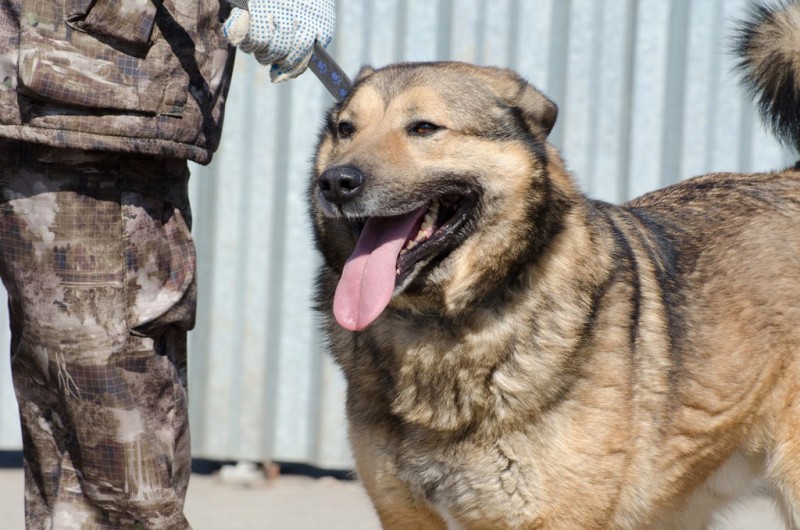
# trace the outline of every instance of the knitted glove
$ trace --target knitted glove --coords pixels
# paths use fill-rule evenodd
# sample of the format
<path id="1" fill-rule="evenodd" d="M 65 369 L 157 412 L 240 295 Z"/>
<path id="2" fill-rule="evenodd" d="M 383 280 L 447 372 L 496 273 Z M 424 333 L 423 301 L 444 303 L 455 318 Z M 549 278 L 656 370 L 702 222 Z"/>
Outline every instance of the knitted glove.
<path id="1" fill-rule="evenodd" d="M 247 53 L 251 53 L 259 63 L 272 66 L 270 75 L 273 82 L 279 82 L 297 77 L 305 71 L 312 53 L 315 40 L 326 47 L 332 38 L 335 24 L 335 0 L 247 0 L 249 11 L 234 7 L 223 25 L 223 32 L 230 43 Z"/>

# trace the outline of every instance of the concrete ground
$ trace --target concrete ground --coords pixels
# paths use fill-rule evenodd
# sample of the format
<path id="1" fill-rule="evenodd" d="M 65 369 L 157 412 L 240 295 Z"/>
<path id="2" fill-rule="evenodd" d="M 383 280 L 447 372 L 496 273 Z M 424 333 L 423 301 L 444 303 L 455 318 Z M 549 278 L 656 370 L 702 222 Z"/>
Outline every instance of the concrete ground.
<path id="1" fill-rule="evenodd" d="M 328 477 L 317 479 L 301 476 L 285 475 L 271 481 L 245 487 L 224 482 L 219 475 L 195 475 L 191 479 L 186 502 L 186 513 L 195 530 L 373 530 L 379 528 L 378 520 L 358 482 L 341 480 Z M 23 475 L 20 469 L 0 469 L 0 528 L 11 530 L 23 528 Z M 779 530 L 784 528 L 775 517 L 769 502 L 763 499 L 755 499 L 744 504 L 715 526 L 715 530 Z"/>
<path id="2" fill-rule="evenodd" d="M 185 512 L 194 530 L 302 530 L 306 529 L 345 530 L 374 530 L 380 526 L 366 495 L 358 482 L 327 477 L 317 479 L 294 475 L 281 476 L 277 479 L 250 486 L 234 485 L 223 482 L 218 475 L 194 474 L 191 479 L 186 501 Z M 0 530 L 24 530 L 23 491 L 23 472 L 19 469 L 0 469 Z"/>

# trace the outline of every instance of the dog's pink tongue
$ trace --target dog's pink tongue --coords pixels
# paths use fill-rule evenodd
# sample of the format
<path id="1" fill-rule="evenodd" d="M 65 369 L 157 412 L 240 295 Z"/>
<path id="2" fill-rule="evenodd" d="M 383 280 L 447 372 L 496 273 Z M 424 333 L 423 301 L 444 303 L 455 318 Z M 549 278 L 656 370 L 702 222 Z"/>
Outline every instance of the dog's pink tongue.
<path id="1" fill-rule="evenodd" d="M 333 311 L 337 322 L 346 329 L 354 331 L 362 330 L 376 319 L 389 303 L 394 289 L 398 256 L 408 238 L 413 236 L 412 231 L 416 229 L 418 220 L 425 214 L 426 207 L 416 211 L 396 217 L 372 217 L 367 220 L 357 243 L 355 250 L 346 262 L 334 296 Z"/>

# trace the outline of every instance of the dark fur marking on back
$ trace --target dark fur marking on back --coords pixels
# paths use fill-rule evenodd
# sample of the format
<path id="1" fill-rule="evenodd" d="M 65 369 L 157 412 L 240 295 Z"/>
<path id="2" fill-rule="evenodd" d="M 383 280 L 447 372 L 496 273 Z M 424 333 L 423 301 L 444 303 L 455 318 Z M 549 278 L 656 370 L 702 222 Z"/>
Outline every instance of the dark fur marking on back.
<path id="1" fill-rule="evenodd" d="M 631 285 L 634 291 L 631 302 L 633 306 L 630 319 L 631 323 L 629 334 L 629 346 L 632 354 L 636 353 L 636 340 L 639 333 L 642 292 L 640 282 L 640 275 L 638 263 L 634 252 L 625 234 L 619 227 L 611 214 L 613 208 L 607 205 L 601 210 L 605 215 L 613 236 L 615 244 L 615 261 L 619 264 L 616 269 L 619 269 L 624 261 L 630 264 L 631 272 Z M 597 205 L 600 201 L 592 201 Z"/>
<path id="2" fill-rule="evenodd" d="M 661 301 L 666 321 L 671 363 L 668 379 L 673 390 L 677 383 L 677 375 L 683 362 L 682 350 L 680 339 L 686 336 L 687 328 L 682 308 L 686 302 L 684 294 L 685 290 L 681 284 L 680 257 L 673 245 L 666 235 L 662 223 L 654 218 L 650 213 L 640 208 L 622 208 L 640 222 L 638 226 L 634 224 L 632 228 L 638 232 L 640 241 L 654 267 L 656 279 L 659 286 Z"/>
<path id="3" fill-rule="evenodd" d="M 617 270 L 612 271 L 601 284 L 593 288 L 590 310 L 581 330 L 577 348 L 581 349 L 585 347 L 592 336 L 598 313 L 603 299 L 608 292 L 611 286 L 618 280 L 619 272 L 618 267 Z M 588 217 L 604 222 L 607 218 L 607 214 L 599 208 L 590 208 L 587 213 Z"/>

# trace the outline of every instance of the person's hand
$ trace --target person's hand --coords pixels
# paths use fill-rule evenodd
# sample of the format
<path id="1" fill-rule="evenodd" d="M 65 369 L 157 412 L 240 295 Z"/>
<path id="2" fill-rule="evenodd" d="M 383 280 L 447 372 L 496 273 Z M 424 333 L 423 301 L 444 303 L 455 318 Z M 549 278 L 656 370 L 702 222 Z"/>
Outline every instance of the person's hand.
<path id="1" fill-rule="evenodd" d="M 295 78 L 305 71 L 313 51 L 315 40 L 325 47 L 331 41 L 335 24 L 335 0 L 248 0 L 249 11 L 237 8 L 233 9 L 223 25 L 223 32 L 230 43 L 247 53 L 251 53 L 259 63 L 272 66 L 270 73 L 273 83 Z"/>

